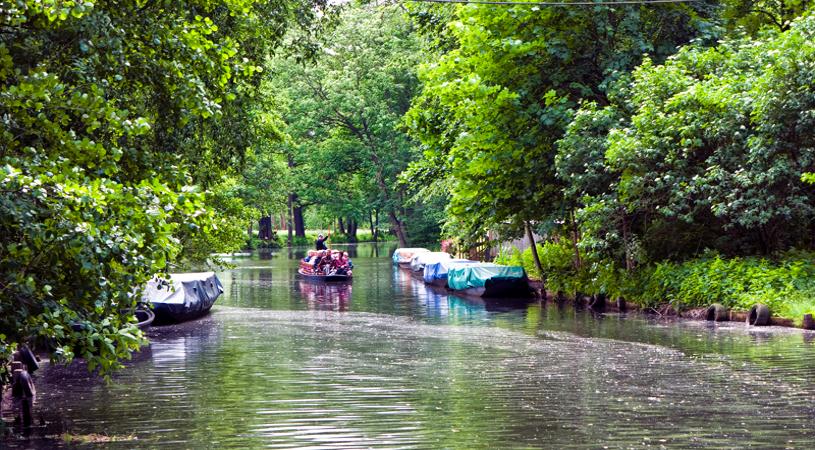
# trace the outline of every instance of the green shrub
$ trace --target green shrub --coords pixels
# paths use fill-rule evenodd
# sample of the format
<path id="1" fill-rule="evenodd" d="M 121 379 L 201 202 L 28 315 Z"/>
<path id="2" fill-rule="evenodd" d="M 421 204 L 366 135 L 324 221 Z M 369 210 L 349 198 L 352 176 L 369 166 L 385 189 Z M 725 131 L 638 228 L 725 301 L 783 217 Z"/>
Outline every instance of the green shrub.
<path id="1" fill-rule="evenodd" d="M 728 307 L 745 310 L 757 303 L 767 304 L 775 315 L 800 321 L 804 313 L 815 313 L 815 253 L 798 251 L 785 252 L 772 258 L 750 257 L 725 258 L 713 252 L 681 263 L 663 262 L 650 265 L 628 272 L 608 261 L 597 261 L 588 256 L 584 258 L 582 270 L 576 270 L 573 265 L 573 255 L 567 243 L 546 243 L 537 247 L 546 275 L 548 291 L 581 292 L 589 294 L 603 292 L 611 297 L 624 296 L 628 301 L 643 307 L 656 307 L 668 304 L 679 310 L 707 306 L 713 303 L 720 303 Z M 495 261 L 500 264 L 522 265 L 532 277 L 538 277 L 530 249 L 521 252 L 516 248 L 501 251 Z"/>

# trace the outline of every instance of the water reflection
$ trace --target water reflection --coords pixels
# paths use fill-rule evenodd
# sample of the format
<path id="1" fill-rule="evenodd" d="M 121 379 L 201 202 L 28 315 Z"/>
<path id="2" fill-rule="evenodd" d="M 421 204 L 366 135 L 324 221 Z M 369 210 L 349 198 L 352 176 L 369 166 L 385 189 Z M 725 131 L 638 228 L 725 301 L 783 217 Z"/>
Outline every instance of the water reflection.
<path id="1" fill-rule="evenodd" d="M 306 250 L 235 260 L 239 268 L 219 275 L 227 289 L 209 317 L 186 325 L 150 330 L 152 344 L 108 385 L 49 367 L 41 377 L 38 410 L 52 423 L 77 434 L 97 433 L 115 436 L 132 436 L 133 440 L 107 443 L 108 447 L 261 448 L 473 448 L 546 447 L 550 448 L 713 447 L 811 448 L 815 438 L 815 348 L 811 331 L 748 328 L 739 323 L 674 322 L 628 314 L 600 314 L 532 302 L 518 307 L 459 296 L 423 284 L 391 266 L 388 249 L 360 245 L 354 246 L 356 270 L 353 284 L 313 284 L 296 278 L 297 257 Z M 60 440 L 13 442 L 11 448 L 64 446 Z"/>
<path id="2" fill-rule="evenodd" d="M 350 282 L 334 282 L 330 283 L 299 280 L 297 283 L 298 290 L 310 309 L 341 311 L 346 311 L 351 298 L 352 286 Z"/>

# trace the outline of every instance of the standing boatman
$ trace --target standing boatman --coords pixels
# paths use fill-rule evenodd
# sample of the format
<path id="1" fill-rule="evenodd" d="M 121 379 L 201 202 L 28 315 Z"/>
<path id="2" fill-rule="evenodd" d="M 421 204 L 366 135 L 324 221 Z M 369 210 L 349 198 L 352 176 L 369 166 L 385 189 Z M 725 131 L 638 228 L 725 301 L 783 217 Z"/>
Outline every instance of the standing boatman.
<path id="1" fill-rule="evenodd" d="M 327 237 L 323 237 L 323 235 L 318 233 L 318 237 L 316 241 L 316 249 L 319 250 L 327 250 L 327 245 L 326 247 L 325 241 L 329 239 L 330 235 L 330 230 Z"/>

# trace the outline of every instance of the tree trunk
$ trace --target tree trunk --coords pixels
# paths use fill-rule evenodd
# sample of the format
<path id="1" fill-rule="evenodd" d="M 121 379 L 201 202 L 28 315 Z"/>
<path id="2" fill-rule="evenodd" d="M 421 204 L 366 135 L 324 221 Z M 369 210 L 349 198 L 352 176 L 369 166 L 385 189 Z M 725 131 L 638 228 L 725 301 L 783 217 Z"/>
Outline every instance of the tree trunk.
<path id="1" fill-rule="evenodd" d="M 293 218 L 293 204 L 294 206 L 293 198 L 295 194 L 291 193 L 288 198 L 287 219 L 287 244 L 290 248 L 293 244 L 293 228 L 292 224 Z"/>
<path id="2" fill-rule="evenodd" d="M 347 235 L 347 234 L 344 221 L 343 221 L 342 217 L 339 217 L 338 222 L 338 228 L 340 233 L 343 234 Z"/>
<path id="3" fill-rule="evenodd" d="M 303 219 L 303 208 L 300 204 L 298 194 L 294 192 L 289 194 L 290 203 L 289 208 L 293 217 L 294 231 L 294 235 L 297 237 L 301 237 L 305 238 L 305 229 Z M 287 164 L 290 169 L 296 167 L 292 153 L 287 153 Z M 290 238 L 289 237 L 291 243 L 292 241 L 291 237 Z M 288 234 L 291 236 L 291 233 Z"/>
<path id="4" fill-rule="evenodd" d="M 408 242 L 404 231 L 402 222 L 397 218 L 395 211 L 391 210 L 388 213 L 389 221 L 392 229 L 396 235 L 399 242 L 400 247 L 408 247 Z"/>
<path id="5" fill-rule="evenodd" d="M 259 222 L 259 235 L 258 237 L 262 240 L 267 241 L 272 239 L 272 216 L 268 215 L 261 218 Z"/>
<path id="6" fill-rule="evenodd" d="M 251 243 L 253 238 L 253 222 L 251 221 L 249 221 L 248 227 L 247 229 L 249 246 L 251 247 Z"/>
<path id="7" fill-rule="evenodd" d="M 357 232 L 357 224 L 356 220 L 352 218 L 348 218 L 347 225 L 347 233 L 348 239 L 350 243 L 357 243 L 357 238 L 356 236 Z"/>
<path id="8" fill-rule="evenodd" d="M 377 238 L 378 240 L 378 237 L 380 229 L 379 210 L 377 209 L 375 210 L 374 211 L 374 228 L 376 232 Z"/>
<path id="9" fill-rule="evenodd" d="M 387 204 L 390 199 L 390 194 L 384 179 L 383 168 L 381 161 L 376 153 L 376 149 L 374 145 L 371 145 L 371 153 L 372 159 L 376 167 L 375 179 L 382 195 Z M 398 239 L 401 247 L 407 247 L 408 243 L 402 222 L 398 219 L 396 210 L 391 206 L 388 212 L 388 218 L 392 228 Z"/>
<path id="10" fill-rule="evenodd" d="M 373 242 L 377 242 L 377 237 L 376 230 L 374 222 L 374 213 L 372 210 L 369 214 L 369 215 L 371 234 Z"/>
<path id="11" fill-rule="evenodd" d="M 303 207 L 299 206 L 295 206 L 293 209 L 294 227 L 294 233 L 296 237 L 301 237 L 305 238 L 305 228 L 303 214 Z"/>

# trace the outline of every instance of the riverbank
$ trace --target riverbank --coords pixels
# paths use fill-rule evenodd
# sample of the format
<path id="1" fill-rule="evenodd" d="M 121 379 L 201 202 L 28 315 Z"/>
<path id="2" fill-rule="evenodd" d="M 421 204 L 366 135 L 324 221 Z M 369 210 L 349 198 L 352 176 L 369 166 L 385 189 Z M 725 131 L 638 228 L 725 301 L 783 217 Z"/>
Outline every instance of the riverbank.
<path id="1" fill-rule="evenodd" d="M 545 244 L 537 246 L 547 280 L 547 291 L 562 293 L 573 301 L 577 297 L 585 298 L 577 302 L 586 304 L 599 295 L 611 300 L 605 304 L 615 304 L 618 298 L 625 299 L 626 306 L 665 315 L 695 318 L 717 303 L 726 309 L 729 320 L 743 320 L 755 305 L 766 305 L 771 313 L 771 324 L 812 329 L 813 323 L 805 318 L 815 312 L 815 255 L 807 252 L 789 252 L 772 257 L 741 257 L 727 258 L 711 253 L 683 262 L 662 262 L 644 266 L 627 272 L 611 263 L 584 259 L 580 269 L 575 269 L 570 251 L 557 244 Z M 539 277 L 531 257 L 531 249 L 522 253 L 515 251 L 501 255 L 495 260 L 500 263 L 523 265 L 532 278 Z"/>
<path id="2" fill-rule="evenodd" d="M 653 316 L 702 321 L 714 321 L 714 317 L 709 318 L 710 307 L 694 308 L 683 310 L 677 310 L 667 304 L 657 308 L 645 308 L 635 303 L 628 302 L 622 297 L 610 299 L 604 296 L 592 295 L 568 296 L 561 292 L 560 293 L 548 291 L 544 299 L 542 292 L 542 284 L 541 280 L 529 279 L 530 289 L 534 292 L 535 298 L 548 304 L 561 306 L 568 305 L 580 310 L 586 309 L 601 313 L 609 312 L 616 313 L 637 312 Z M 729 309 L 725 308 L 724 316 L 716 319 L 717 322 L 746 322 L 749 316 L 749 311 Z M 772 326 L 806 329 L 811 330 L 815 328 L 808 328 L 802 324 L 797 324 L 793 319 L 774 316 L 771 316 L 767 325 Z"/>

